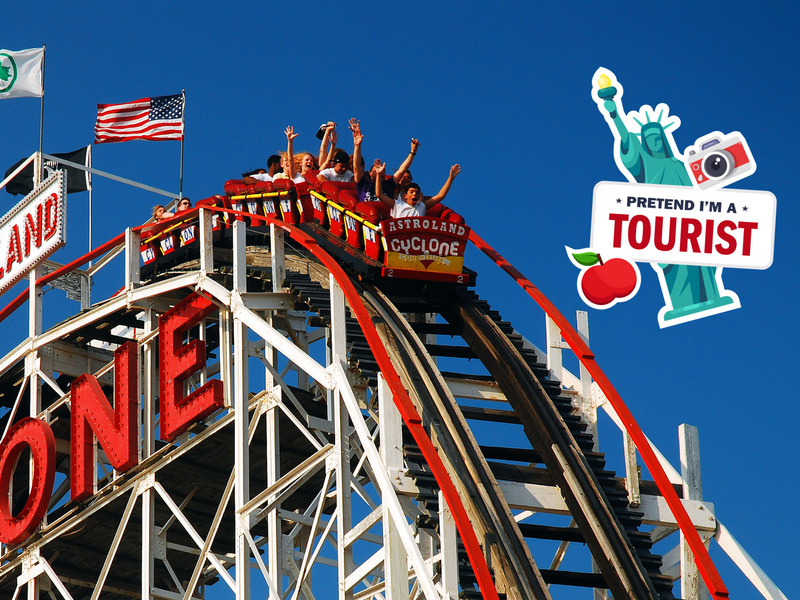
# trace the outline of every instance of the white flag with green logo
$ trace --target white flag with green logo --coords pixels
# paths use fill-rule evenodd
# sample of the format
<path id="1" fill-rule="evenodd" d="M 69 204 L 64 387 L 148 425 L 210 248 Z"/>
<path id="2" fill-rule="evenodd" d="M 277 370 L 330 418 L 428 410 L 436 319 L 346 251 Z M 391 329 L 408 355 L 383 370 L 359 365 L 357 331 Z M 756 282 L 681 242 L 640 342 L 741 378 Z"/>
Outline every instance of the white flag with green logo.
<path id="1" fill-rule="evenodd" d="M 38 48 L 19 51 L 0 50 L 0 99 L 20 97 L 43 97 L 42 67 L 44 54 L 44 48 Z"/>

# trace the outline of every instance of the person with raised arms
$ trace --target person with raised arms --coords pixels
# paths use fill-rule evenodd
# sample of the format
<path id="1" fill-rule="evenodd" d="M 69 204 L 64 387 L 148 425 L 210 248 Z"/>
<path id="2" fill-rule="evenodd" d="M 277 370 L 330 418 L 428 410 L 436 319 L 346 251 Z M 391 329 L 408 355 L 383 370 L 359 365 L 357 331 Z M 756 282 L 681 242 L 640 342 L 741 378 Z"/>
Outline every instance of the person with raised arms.
<path id="1" fill-rule="evenodd" d="M 318 162 L 320 171 L 326 169 L 330 164 L 336 150 L 336 146 L 338 139 L 338 134 L 335 129 L 337 123 L 330 121 L 325 126 L 324 124 L 325 129 L 320 146 Z"/>
<path id="2" fill-rule="evenodd" d="M 353 172 L 348 169 L 350 161 L 350 157 L 344 149 L 338 149 L 334 154 L 331 167 L 321 170 L 318 175 L 318 181 L 327 181 L 352 182 L 354 178 Z"/>
<path id="3" fill-rule="evenodd" d="M 360 128 L 360 122 L 356 119 L 350 119 L 349 127 L 353 133 L 354 147 L 352 162 L 354 176 L 360 201 L 374 201 L 379 199 L 374 193 L 375 188 L 374 183 L 376 176 L 376 166 L 380 161 L 376 159 L 369 172 L 365 172 L 365 163 L 362 152 L 363 135 Z M 382 182 L 384 194 L 396 199 L 398 191 L 402 186 L 410 183 L 411 179 L 409 169 L 420 145 L 418 139 L 411 139 L 411 150 L 405 160 L 391 178 Z"/>
<path id="4" fill-rule="evenodd" d="M 410 217 L 420 217 L 425 215 L 427 210 L 439 203 L 446 197 L 454 180 L 460 172 L 460 165 L 456 164 L 451 167 L 448 178 L 443 186 L 435 196 L 429 197 L 423 196 L 420 186 L 414 182 L 410 184 L 402 195 L 402 199 L 394 199 L 383 193 L 382 184 L 386 167 L 384 162 L 376 164 L 376 194 L 381 201 L 391 209 L 391 218 Z"/>
<path id="5" fill-rule="evenodd" d="M 294 132 L 293 126 L 288 126 L 284 132 L 287 138 L 287 151 L 281 154 L 281 160 L 280 164 L 283 171 L 279 173 L 272 179 L 289 179 L 296 183 L 304 182 L 305 180 L 302 174 L 298 173 L 296 169 L 296 164 L 294 159 L 293 144 L 294 139 L 299 135 Z"/>

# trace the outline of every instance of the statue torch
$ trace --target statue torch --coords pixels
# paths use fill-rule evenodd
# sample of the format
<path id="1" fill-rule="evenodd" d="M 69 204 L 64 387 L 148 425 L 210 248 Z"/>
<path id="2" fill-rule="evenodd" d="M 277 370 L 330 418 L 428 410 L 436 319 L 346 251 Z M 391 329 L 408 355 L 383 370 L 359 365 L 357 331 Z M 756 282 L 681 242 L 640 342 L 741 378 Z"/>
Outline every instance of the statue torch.
<path id="1" fill-rule="evenodd" d="M 599 98 L 603 100 L 613 100 L 617 92 L 617 88 L 611 85 L 611 79 L 605 74 L 601 74 L 598 80 L 598 89 L 597 93 Z"/>

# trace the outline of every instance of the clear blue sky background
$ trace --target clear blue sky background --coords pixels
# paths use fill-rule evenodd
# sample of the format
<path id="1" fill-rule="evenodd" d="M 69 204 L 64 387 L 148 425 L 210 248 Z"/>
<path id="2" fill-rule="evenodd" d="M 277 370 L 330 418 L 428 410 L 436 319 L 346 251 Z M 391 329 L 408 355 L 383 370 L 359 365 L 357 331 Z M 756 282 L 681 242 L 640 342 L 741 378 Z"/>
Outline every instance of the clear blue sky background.
<path id="1" fill-rule="evenodd" d="M 800 531 L 796 514 L 800 446 L 796 433 L 792 381 L 797 381 L 798 299 L 796 235 L 798 212 L 795 177 L 798 136 L 798 10 L 795 2 L 608 3 L 458 2 L 219 3 L 201 0 L 192 4 L 144 1 L 136 3 L 4 3 L 0 47 L 14 50 L 47 45 L 44 152 L 67 152 L 92 142 L 97 103 L 114 103 L 187 91 L 184 193 L 197 200 L 221 192 L 224 181 L 265 163 L 268 155 L 285 148 L 284 128 L 291 123 L 300 134 L 295 149 L 317 151 L 316 128 L 329 118 L 343 126 L 349 116 L 361 119 L 367 162 L 378 156 L 394 167 L 406 156 L 412 135 L 423 142 L 412 171 L 425 192 L 437 190 L 455 161 L 463 167 L 448 200 L 483 237 L 532 280 L 570 320 L 583 306 L 576 289 L 578 271 L 567 258 L 563 246 L 588 247 L 593 186 L 600 180 L 625 181 L 614 162 L 611 132 L 590 96 L 592 75 L 599 66 L 611 68 L 625 88 L 625 109 L 665 102 L 683 123 L 673 134 L 680 151 L 711 130 L 743 132 L 758 163 L 758 171 L 734 187 L 773 191 L 778 200 L 774 263 L 767 271 L 725 269 L 724 284 L 739 295 L 742 309 L 661 331 L 655 317 L 663 302 L 654 270 L 641 264 L 643 280 L 638 296 L 605 312 L 589 309 L 592 349 L 647 434 L 678 465 L 677 427 L 683 422 L 699 426 L 705 499 L 715 504 L 717 515 L 788 596 L 796 594 L 800 584 L 795 547 Z M 177 193 L 180 146 L 179 142 L 131 142 L 94 147 L 94 167 Z M 477 291 L 536 344 L 544 346 L 544 314 L 505 276 L 471 249 L 465 262 L 479 272 Z M 97 244 L 147 219 L 158 197 L 95 177 L 93 238 Z M 39 100 L 17 99 L 0 102 L 2 170 L 38 149 Z M 87 193 L 69 197 L 69 245 L 53 258 L 64 263 L 87 248 Z M 730 561 L 712 545 L 712 552 L 733 599 L 759 597 Z M 22 313 L 0 326 L 7 345 L 17 344 L 26 330 Z M 47 313 L 50 325 L 76 309 L 74 303 Z M 117 279 L 95 285 L 95 299 L 123 284 Z M 600 448 L 617 453 L 617 436 L 608 429 Z M 15 201 L 3 191 L 6 209 Z"/>

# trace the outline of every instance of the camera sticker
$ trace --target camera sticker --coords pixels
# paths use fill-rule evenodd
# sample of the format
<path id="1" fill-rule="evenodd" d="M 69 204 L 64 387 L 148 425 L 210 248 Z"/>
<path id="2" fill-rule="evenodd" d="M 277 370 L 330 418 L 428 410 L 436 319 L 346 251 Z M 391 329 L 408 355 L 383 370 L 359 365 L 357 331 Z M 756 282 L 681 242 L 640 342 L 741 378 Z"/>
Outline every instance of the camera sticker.
<path id="1" fill-rule="evenodd" d="M 685 153 L 687 170 L 694 185 L 698 188 L 704 190 L 713 190 L 730 184 L 754 173 L 756 169 L 756 164 L 748 145 L 741 133 L 735 132 L 725 135 L 717 131 L 698 139 L 693 146 L 686 148 Z"/>
<path id="2" fill-rule="evenodd" d="M 635 286 L 630 284 L 630 270 L 621 263 L 649 262 L 657 274 L 666 305 L 658 311 L 658 323 L 662 328 L 740 308 L 738 295 L 725 289 L 722 279 L 723 267 L 766 269 L 772 263 L 776 200 L 769 192 L 719 189 L 754 173 L 757 166 L 743 135 L 739 131 L 726 134 L 716 131 L 700 138 L 681 155 L 673 136 L 682 123 L 666 104 L 644 105 L 637 110 L 626 112 L 622 105 L 623 88 L 612 71 L 600 67 L 592 78 L 592 97 L 612 133 L 615 163 L 629 183 L 602 182 L 596 187 L 593 205 L 591 251 L 577 252 L 567 249 L 571 261 L 582 269 L 578 284 L 581 297 L 587 304 L 596 308 L 608 308 L 635 295 L 639 288 L 638 268 Z M 587 262 L 590 254 L 614 257 L 605 264 L 614 263 L 626 285 L 608 287 L 604 280 L 614 269 L 601 270 Z"/>

